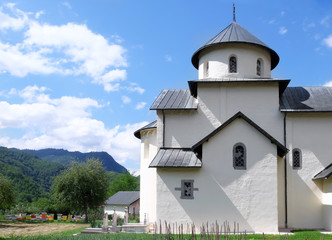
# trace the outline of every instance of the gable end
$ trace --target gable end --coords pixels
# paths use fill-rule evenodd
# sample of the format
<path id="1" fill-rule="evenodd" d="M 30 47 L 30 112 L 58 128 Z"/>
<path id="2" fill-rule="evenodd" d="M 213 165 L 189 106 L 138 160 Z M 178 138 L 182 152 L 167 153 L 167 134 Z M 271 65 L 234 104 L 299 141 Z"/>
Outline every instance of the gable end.
<path id="1" fill-rule="evenodd" d="M 258 131 L 267 138 L 274 144 L 277 146 L 277 152 L 278 156 L 282 157 L 286 156 L 285 155 L 288 151 L 288 149 L 282 144 L 254 122 L 241 112 L 237 112 L 234 116 L 230 118 L 220 126 L 214 130 L 209 134 L 197 143 L 192 146 L 193 151 L 196 152 L 202 144 L 221 131 L 231 123 L 238 118 L 240 118 L 244 120 Z"/>

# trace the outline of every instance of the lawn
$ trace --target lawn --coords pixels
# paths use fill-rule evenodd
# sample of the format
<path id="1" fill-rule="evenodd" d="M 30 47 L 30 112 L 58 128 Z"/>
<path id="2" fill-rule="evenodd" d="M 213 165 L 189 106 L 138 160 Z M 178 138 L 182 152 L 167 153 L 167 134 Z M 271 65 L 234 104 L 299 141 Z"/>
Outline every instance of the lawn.
<path id="1" fill-rule="evenodd" d="M 292 235 L 271 235 L 249 234 L 240 236 L 231 234 L 227 236 L 207 236 L 195 235 L 195 237 L 188 235 L 162 235 L 126 233 L 110 234 L 94 234 L 90 235 L 86 234 L 80 234 L 81 231 L 90 226 L 87 224 L 63 223 L 33 223 L 11 222 L 0 222 L 0 239 L 35 240 L 64 240 L 68 239 L 73 240 L 73 239 L 80 240 L 101 240 L 105 239 L 116 240 L 195 240 L 245 240 L 243 239 L 252 240 L 284 240 L 288 239 L 291 240 L 332 240 L 332 235 L 322 234 L 317 231 L 297 231 Z"/>

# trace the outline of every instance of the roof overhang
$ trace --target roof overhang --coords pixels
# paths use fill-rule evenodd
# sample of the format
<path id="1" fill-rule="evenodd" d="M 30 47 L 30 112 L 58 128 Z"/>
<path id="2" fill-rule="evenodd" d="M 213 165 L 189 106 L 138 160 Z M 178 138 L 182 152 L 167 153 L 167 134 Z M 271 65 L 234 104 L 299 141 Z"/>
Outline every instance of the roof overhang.
<path id="1" fill-rule="evenodd" d="M 157 128 L 157 122 L 156 120 L 139 129 L 134 132 L 134 136 L 139 139 L 141 139 L 141 131 L 151 129 Z"/>
<path id="2" fill-rule="evenodd" d="M 264 43 L 248 31 L 235 21 L 234 21 L 214 37 L 203 46 L 194 53 L 192 57 L 192 63 L 196 69 L 198 69 L 200 54 L 205 50 L 213 46 L 226 46 L 229 44 L 239 43 L 243 44 L 247 44 L 248 46 L 253 45 L 260 47 L 266 50 L 270 53 L 271 59 L 271 70 L 275 68 L 279 62 L 279 56 L 274 50 L 270 48 Z"/>
<path id="3" fill-rule="evenodd" d="M 201 168 L 202 166 L 202 162 L 199 158 L 192 150 L 193 149 L 185 148 L 160 148 L 157 154 L 154 158 L 149 167 L 160 168 Z"/>
<path id="4" fill-rule="evenodd" d="M 289 79 L 283 79 L 263 78 L 251 78 L 253 79 L 247 78 L 207 78 L 203 79 L 195 80 L 188 81 L 189 88 L 192 96 L 196 98 L 197 96 L 197 85 L 200 84 L 220 83 L 220 84 L 241 83 L 272 83 L 277 82 L 279 85 L 279 96 L 280 94 L 280 97 L 287 87 L 290 81 Z"/>
<path id="5" fill-rule="evenodd" d="M 328 179 L 331 175 L 332 177 L 332 163 L 329 165 L 321 171 L 314 176 L 313 179 L 313 180 L 324 179 Z"/>

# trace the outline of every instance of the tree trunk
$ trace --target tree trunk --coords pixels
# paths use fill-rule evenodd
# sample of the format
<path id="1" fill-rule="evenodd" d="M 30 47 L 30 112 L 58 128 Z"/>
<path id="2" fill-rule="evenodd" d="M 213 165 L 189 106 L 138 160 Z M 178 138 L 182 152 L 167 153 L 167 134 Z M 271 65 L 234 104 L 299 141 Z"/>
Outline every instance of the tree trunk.
<path id="1" fill-rule="evenodd" d="M 85 206 L 85 216 L 86 214 L 85 222 L 88 223 L 88 208 L 89 207 Z"/>

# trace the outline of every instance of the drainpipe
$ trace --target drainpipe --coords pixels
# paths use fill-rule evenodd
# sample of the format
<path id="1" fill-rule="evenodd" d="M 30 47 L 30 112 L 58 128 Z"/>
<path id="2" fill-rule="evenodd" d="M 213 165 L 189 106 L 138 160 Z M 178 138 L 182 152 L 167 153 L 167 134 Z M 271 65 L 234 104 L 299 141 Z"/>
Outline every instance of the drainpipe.
<path id="1" fill-rule="evenodd" d="M 284 167 L 284 171 L 285 189 L 285 227 L 287 230 L 288 226 L 288 214 L 287 193 L 288 192 L 287 185 L 287 157 L 288 155 L 287 152 L 284 158 L 284 163 L 285 163 Z M 287 112 L 285 112 L 284 115 L 284 145 L 286 148 L 287 144 L 287 132 L 286 127 L 287 129 L 286 122 Z"/>
<path id="2" fill-rule="evenodd" d="M 165 115 L 164 110 L 162 110 L 163 120 L 163 135 L 162 146 L 164 149 L 165 145 Z"/>

